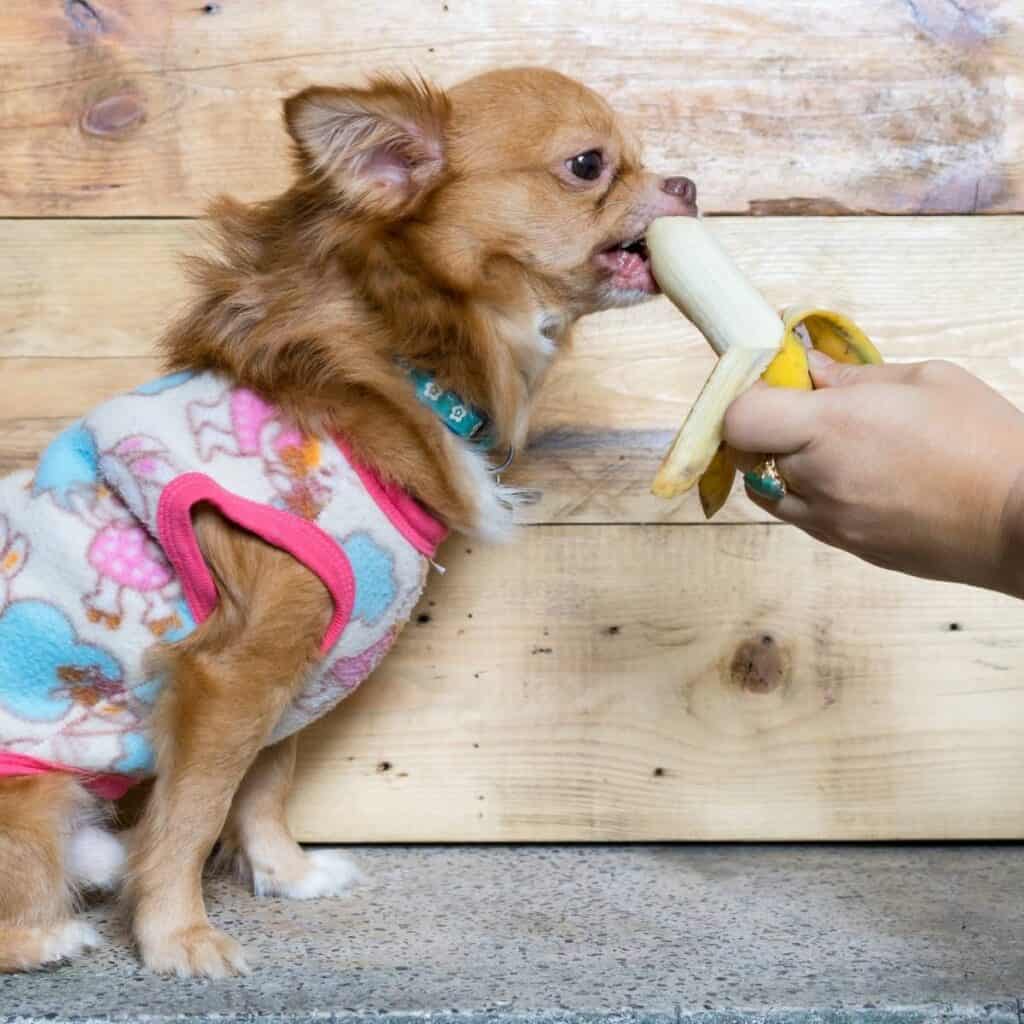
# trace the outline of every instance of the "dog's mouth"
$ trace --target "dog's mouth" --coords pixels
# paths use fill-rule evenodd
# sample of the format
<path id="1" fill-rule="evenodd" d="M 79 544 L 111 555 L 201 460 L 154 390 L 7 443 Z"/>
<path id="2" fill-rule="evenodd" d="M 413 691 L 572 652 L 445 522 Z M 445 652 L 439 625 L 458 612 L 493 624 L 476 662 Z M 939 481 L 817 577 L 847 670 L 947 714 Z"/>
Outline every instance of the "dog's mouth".
<path id="1" fill-rule="evenodd" d="M 650 254 L 647 250 L 647 241 L 642 233 L 632 238 L 617 242 L 598 251 L 594 258 L 594 262 L 599 268 L 608 272 L 611 279 L 610 284 L 616 291 L 640 293 L 647 295 L 657 295 L 659 290 L 650 269 Z"/>
<path id="2" fill-rule="evenodd" d="M 648 294 L 657 294 L 659 289 L 651 271 L 650 259 L 645 236 L 641 234 L 615 243 L 598 251 L 594 257 L 595 264 L 600 268 L 610 273 L 611 284 L 618 290 Z"/>

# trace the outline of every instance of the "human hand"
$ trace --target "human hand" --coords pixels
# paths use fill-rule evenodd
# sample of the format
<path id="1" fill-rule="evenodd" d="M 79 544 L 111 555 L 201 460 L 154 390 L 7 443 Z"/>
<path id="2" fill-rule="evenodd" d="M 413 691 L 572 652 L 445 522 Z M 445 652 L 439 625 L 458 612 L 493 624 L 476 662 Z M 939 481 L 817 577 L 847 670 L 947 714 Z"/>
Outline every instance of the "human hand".
<path id="1" fill-rule="evenodd" d="M 749 470 L 768 452 L 776 455 L 778 468 L 787 484 L 787 495 L 775 502 L 747 488 L 751 500 L 780 519 L 796 525 L 823 542 L 849 551 L 874 564 L 919 576 L 967 583 L 1024 596 L 1024 414 L 980 380 L 953 364 L 934 361 L 905 365 L 863 366 L 839 364 L 812 350 L 808 355 L 816 390 L 808 393 L 758 385 L 733 402 L 725 420 L 725 437 L 742 469 Z"/>

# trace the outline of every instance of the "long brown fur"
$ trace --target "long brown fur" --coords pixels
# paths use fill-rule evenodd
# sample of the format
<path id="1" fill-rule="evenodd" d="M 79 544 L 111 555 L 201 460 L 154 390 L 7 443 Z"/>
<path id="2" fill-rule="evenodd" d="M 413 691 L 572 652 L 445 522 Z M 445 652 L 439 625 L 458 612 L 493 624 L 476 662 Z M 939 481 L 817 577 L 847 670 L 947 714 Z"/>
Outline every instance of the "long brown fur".
<path id="1" fill-rule="evenodd" d="M 692 195 L 642 169 L 638 148 L 604 101 L 571 79 L 534 68 L 480 75 L 446 93 L 422 81 L 380 77 L 362 89 L 310 88 L 285 102 L 285 121 L 294 143 L 296 180 L 284 195 L 252 206 L 221 198 L 209 212 L 213 252 L 189 264 L 197 297 L 161 342 L 170 369 L 216 370 L 268 397 L 308 430 L 338 432 L 357 458 L 419 499 L 454 530 L 487 534 L 500 501 L 468 463 L 465 448 L 413 395 L 397 359 L 413 362 L 489 413 L 499 446 L 524 443 L 530 406 L 552 358 L 568 346 L 572 324 L 582 315 L 644 298 L 616 283 L 604 252 L 641 235 L 655 215 L 692 212 Z M 294 742 L 264 748 L 276 722 L 315 662 L 332 604 L 321 582 L 287 555 L 200 507 L 196 533 L 218 588 L 217 610 L 188 639 L 164 651 L 165 685 L 152 724 L 158 764 L 152 794 L 132 838 L 126 889 L 142 959 L 157 971 L 218 976 L 246 969 L 240 949 L 207 920 L 201 888 L 202 867 L 221 834 L 227 851 L 273 892 L 299 882 L 311 863 L 286 830 L 283 810 L 294 764 Z M 38 965 L 72 910 L 61 847 L 67 818 L 84 796 L 74 783 L 58 777 L 0 782 L 0 969 Z M 605 162 L 600 180 L 584 181 L 570 171 L 571 157 L 599 150 Z"/>

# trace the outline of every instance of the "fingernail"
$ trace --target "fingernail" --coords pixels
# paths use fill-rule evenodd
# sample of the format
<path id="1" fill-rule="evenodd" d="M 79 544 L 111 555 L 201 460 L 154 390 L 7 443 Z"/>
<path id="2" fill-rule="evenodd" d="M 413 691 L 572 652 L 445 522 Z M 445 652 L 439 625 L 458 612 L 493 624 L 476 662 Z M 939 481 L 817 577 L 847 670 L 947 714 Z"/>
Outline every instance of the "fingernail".
<path id="1" fill-rule="evenodd" d="M 779 501 L 786 495 L 782 484 L 777 480 L 750 470 L 744 476 L 744 481 L 749 488 L 762 497 L 774 501 Z"/>
<path id="2" fill-rule="evenodd" d="M 816 349 L 810 348 L 807 352 L 807 360 L 812 370 L 825 370 L 835 362 L 826 354 Z"/>

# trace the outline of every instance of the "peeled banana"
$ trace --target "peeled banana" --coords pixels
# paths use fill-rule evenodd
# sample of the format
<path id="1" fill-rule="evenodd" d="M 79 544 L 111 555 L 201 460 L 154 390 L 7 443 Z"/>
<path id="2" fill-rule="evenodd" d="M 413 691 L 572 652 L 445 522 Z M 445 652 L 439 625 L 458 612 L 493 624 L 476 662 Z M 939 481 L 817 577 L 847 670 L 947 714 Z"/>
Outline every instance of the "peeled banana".
<path id="1" fill-rule="evenodd" d="M 709 520 L 718 512 L 729 496 L 737 470 L 729 449 L 721 441 L 725 413 L 732 401 L 760 378 L 770 385 L 808 390 L 813 387 L 801 333 L 811 345 L 839 362 L 880 364 L 883 357 L 859 327 L 843 315 L 815 307 L 789 307 L 779 316 L 734 264 L 702 222 L 694 218 L 662 218 L 653 224 L 646 235 L 654 275 L 664 293 L 699 330 L 720 357 L 661 465 L 651 491 L 663 498 L 678 497 L 697 484 L 704 513 Z"/>

